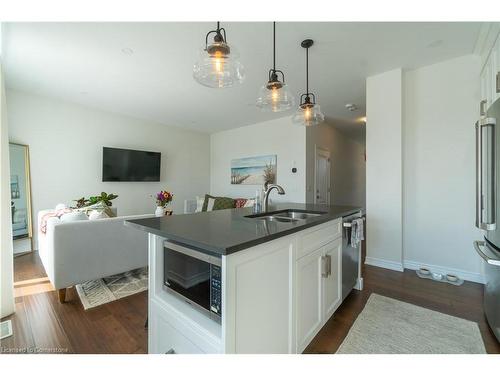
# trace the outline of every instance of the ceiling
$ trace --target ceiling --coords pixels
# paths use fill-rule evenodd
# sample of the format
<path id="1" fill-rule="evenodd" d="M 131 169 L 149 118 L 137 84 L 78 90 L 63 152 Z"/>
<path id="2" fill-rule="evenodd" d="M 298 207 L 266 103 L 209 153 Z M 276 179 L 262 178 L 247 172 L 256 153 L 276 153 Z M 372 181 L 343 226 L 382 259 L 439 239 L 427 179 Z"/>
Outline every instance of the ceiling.
<path id="1" fill-rule="evenodd" d="M 221 24 L 226 28 L 228 44 L 237 47 L 246 70 L 246 81 L 241 85 L 227 89 L 210 89 L 197 84 L 192 77 L 192 67 L 207 32 L 214 29 L 215 23 L 177 23 L 9 23 L 4 30 L 3 63 L 8 88 L 49 96 L 95 108 L 162 123 L 210 133 L 289 115 L 292 111 L 283 113 L 263 113 L 254 105 L 258 90 L 267 80 L 267 73 L 272 63 L 272 24 L 259 22 L 230 22 Z M 365 115 L 365 80 L 367 76 L 399 67 L 409 69 L 472 53 L 482 23 L 453 22 L 439 23 L 332 23 L 304 22 L 302 23 L 277 23 L 277 68 L 283 70 L 291 90 L 298 95 L 305 90 L 305 54 L 299 43 L 304 39 L 311 38 L 316 42 L 310 51 L 310 86 L 329 121 L 347 133 L 359 134 L 360 118 Z M 355 103 L 359 109 L 350 113 L 345 107 L 345 103 Z"/>

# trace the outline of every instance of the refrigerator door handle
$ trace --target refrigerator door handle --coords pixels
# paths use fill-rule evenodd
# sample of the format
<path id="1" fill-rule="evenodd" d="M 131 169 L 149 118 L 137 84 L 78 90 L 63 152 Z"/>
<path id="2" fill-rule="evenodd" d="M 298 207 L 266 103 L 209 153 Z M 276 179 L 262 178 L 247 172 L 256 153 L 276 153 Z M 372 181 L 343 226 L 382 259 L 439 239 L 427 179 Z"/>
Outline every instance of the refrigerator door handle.
<path id="1" fill-rule="evenodd" d="M 475 123 L 476 137 L 476 227 L 488 231 L 496 230 L 496 179 L 495 130 L 496 120 L 493 118 L 482 118 Z M 483 149 L 484 138 L 487 143 L 486 151 Z M 491 137 L 483 137 L 484 132 L 485 133 Z M 487 152 L 486 159 L 484 150 Z"/>
<path id="2" fill-rule="evenodd" d="M 500 259 L 498 259 L 492 258 L 485 254 L 481 248 L 486 246 L 484 241 L 474 241 L 473 243 L 476 251 L 488 264 L 496 266 L 500 266 Z"/>

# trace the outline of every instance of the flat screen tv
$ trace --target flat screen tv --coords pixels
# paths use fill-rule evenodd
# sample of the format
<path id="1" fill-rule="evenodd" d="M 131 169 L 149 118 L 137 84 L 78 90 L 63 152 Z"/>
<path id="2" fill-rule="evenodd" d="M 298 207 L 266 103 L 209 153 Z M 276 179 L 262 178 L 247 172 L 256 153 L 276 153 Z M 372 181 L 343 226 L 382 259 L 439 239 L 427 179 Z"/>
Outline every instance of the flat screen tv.
<path id="1" fill-rule="evenodd" d="M 103 156 L 102 181 L 106 182 L 113 181 L 160 181 L 160 171 L 161 153 L 155 152 L 103 147 Z"/>

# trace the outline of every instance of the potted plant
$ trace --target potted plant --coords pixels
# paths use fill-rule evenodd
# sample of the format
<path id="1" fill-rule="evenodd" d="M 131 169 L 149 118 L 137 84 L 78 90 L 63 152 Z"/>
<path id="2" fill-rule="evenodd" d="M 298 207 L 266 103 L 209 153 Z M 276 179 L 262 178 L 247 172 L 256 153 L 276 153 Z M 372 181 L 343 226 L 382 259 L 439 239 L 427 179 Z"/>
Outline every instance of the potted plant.
<path id="1" fill-rule="evenodd" d="M 164 216 L 166 212 L 166 208 L 173 198 L 173 194 L 171 192 L 165 191 L 161 191 L 155 194 L 157 207 L 155 211 L 155 216 L 159 217 Z M 171 215 L 172 211 L 170 210 L 168 214 Z"/>
<path id="2" fill-rule="evenodd" d="M 108 194 L 105 192 L 101 192 L 101 194 L 97 196 L 93 196 L 89 197 L 88 205 L 92 205 L 97 203 L 102 202 L 106 204 L 106 206 L 111 207 L 112 205 L 111 199 L 112 200 L 118 197 L 118 195 L 114 194 Z"/>
<path id="3" fill-rule="evenodd" d="M 118 195 L 111 193 L 109 194 L 105 192 L 101 192 L 101 194 L 96 196 L 92 196 L 88 199 L 84 197 L 74 200 L 76 203 L 75 207 L 71 207 L 74 208 L 81 208 L 91 206 L 101 202 L 107 206 L 107 207 L 111 207 L 112 205 L 112 200 L 117 199 Z"/>

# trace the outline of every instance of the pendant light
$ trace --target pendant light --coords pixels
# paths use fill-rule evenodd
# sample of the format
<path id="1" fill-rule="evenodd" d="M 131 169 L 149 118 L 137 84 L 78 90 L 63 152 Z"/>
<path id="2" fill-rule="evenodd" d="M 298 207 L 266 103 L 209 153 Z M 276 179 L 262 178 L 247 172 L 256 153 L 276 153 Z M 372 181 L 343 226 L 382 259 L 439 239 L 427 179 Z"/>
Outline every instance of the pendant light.
<path id="1" fill-rule="evenodd" d="M 202 85 L 213 88 L 226 88 L 243 82 L 244 78 L 244 69 L 238 58 L 239 56 L 235 48 L 227 44 L 226 33 L 225 29 L 220 27 L 220 22 L 217 22 L 217 29 L 207 32 L 205 40 L 205 45 L 201 50 L 198 59 L 193 68 L 193 76 L 196 81 Z M 209 38 L 213 35 L 213 40 L 209 45 Z"/>
<path id="2" fill-rule="evenodd" d="M 268 82 L 261 87 L 256 105 L 264 111 L 280 112 L 285 111 L 293 107 L 294 103 L 294 98 L 288 87 L 285 83 L 284 73 L 280 70 L 276 70 L 276 22 L 273 22 L 273 68 L 269 70 L 268 78 Z M 282 81 L 278 78 L 281 74 Z"/>
<path id="3" fill-rule="evenodd" d="M 308 57 L 309 53 L 309 49 L 314 43 L 312 39 L 307 39 L 301 42 L 301 46 L 306 49 L 306 93 L 300 96 L 300 103 L 299 107 L 296 112 L 292 118 L 292 121 L 306 126 L 311 126 L 316 125 L 324 121 L 324 116 L 320 109 L 320 106 L 316 102 L 316 98 L 314 94 L 309 91 L 309 80 L 308 76 L 309 70 L 309 59 Z"/>

